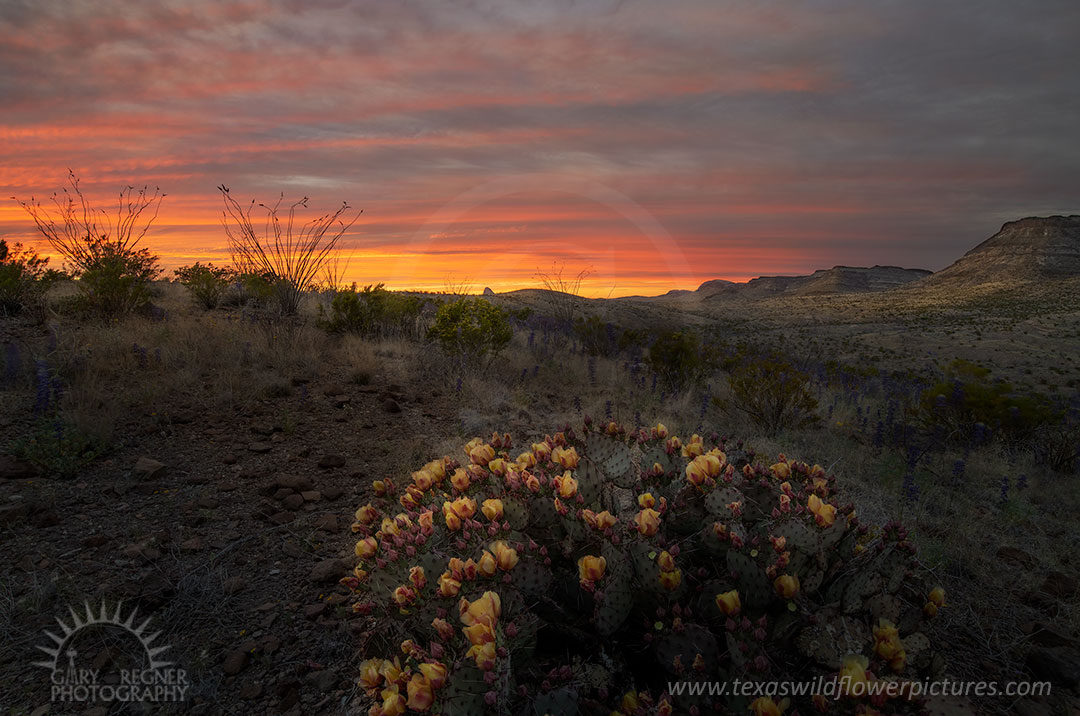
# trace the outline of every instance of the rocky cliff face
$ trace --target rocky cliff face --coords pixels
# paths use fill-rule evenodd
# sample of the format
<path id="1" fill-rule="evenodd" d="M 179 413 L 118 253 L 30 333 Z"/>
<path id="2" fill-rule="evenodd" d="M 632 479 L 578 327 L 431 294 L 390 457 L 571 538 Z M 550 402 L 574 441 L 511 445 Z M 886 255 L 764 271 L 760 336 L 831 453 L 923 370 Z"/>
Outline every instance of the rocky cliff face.
<path id="1" fill-rule="evenodd" d="M 922 279 L 930 275 L 929 271 L 918 269 L 908 269 L 892 266 L 857 267 L 837 266 L 830 269 L 821 269 L 808 276 L 766 276 L 753 279 L 744 284 L 726 283 L 718 286 L 715 282 L 706 282 L 698 291 L 702 298 L 718 297 L 765 298 L 781 295 L 812 295 L 882 291 Z"/>
<path id="2" fill-rule="evenodd" d="M 981 243 L 947 268 L 935 273 L 927 280 L 927 284 L 936 285 L 947 283 L 967 285 L 1005 281 L 1029 281 L 1080 276 L 1080 215 L 1066 216 L 1034 217 L 1006 223 L 998 233 Z"/>

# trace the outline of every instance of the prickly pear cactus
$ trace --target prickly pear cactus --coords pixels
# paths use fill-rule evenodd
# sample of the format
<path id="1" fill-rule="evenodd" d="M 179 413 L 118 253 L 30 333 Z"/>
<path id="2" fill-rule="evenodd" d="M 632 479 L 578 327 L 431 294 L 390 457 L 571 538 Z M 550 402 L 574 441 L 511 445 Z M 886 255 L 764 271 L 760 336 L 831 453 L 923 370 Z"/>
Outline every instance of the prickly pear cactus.
<path id="1" fill-rule="evenodd" d="M 781 457 L 774 463 L 715 438 L 671 436 L 663 425 L 634 432 L 613 424 L 559 432 L 518 446 L 508 434 L 472 439 L 459 454 L 434 459 L 410 474 L 375 481 L 370 501 L 355 511 L 356 568 L 340 580 L 353 592 L 367 657 L 357 678 L 375 716 L 430 712 L 446 714 L 518 713 L 549 714 L 603 713 L 660 714 L 753 709 L 762 714 L 784 705 L 713 693 L 665 694 L 669 680 L 704 681 L 835 678 L 842 674 L 867 679 L 916 680 L 942 674 L 943 658 L 933 645 L 927 623 L 945 604 L 944 595 L 920 581 L 905 530 L 893 523 L 871 532 L 841 500 L 836 480 L 819 467 Z M 854 696 L 836 701 L 830 713 L 859 714 L 867 704 Z M 876 713 L 909 713 L 911 701 L 874 703 Z M 816 708 L 809 695 L 793 699 L 800 714 Z"/>

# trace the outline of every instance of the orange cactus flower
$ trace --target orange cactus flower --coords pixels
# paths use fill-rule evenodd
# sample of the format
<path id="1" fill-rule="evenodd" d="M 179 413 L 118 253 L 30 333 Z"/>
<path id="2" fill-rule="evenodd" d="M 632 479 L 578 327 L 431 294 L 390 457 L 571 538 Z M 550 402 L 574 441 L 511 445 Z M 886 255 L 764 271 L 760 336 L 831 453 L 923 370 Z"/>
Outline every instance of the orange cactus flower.
<path id="1" fill-rule="evenodd" d="M 565 469 L 576 469 L 580 459 L 574 447 L 557 447 L 551 454 L 551 459 Z"/>
<path id="2" fill-rule="evenodd" d="M 503 476 L 506 474 L 508 467 L 505 460 L 502 458 L 495 458 L 487 463 L 487 467 L 494 475 Z"/>
<path id="3" fill-rule="evenodd" d="M 427 585 L 427 579 L 423 567 L 419 566 L 414 566 L 410 568 L 410 573 L 409 577 L 410 581 L 417 590 L 421 590 Z"/>
<path id="4" fill-rule="evenodd" d="M 455 490 L 463 493 L 469 486 L 471 481 L 467 472 L 461 468 L 457 468 L 451 478 L 451 483 Z"/>
<path id="5" fill-rule="evenodd" d="M 535 466 L 536 462 L 536 455 L 532 452 L 523 452 L 517 457 L 516 462 L 518 465 L 524 468 L 529 468 Z"/>
<path id="6" fill-rule="evenodd" d="M 494 576 L 497 571 L 497 563 L 495 557 L 490 551 L 484 550 L 480 559 L 476 564 L 476 568 L 478 573 L 486 577 Z"/>
<path id="7" fill-rule="evenodd" d="M 660 439 L 665 439 L 668 435 L 668 430 L 666 426 L 662 423 L 658 422 L 655 428 L 656 437 Z"/>
<path id="8" fill-rule="evenodd" d="M 443 618 L 436 618 L 432 620 L 432 625 L 436 630 L 442 640 L 447 641 L 453 638 L 454 634 L 454 630 L 451 624 Z"/>
<path id="9" fill-rule="evenodd" d="M 378 511 L 369 503 L 357 509 L 355 515 L 356 521 L 363 525 L 371 525 L 378 517 Z"/>
<path id="10" fill-rule="evenodd" d="M 383 716 L 400 716 L 407 710 L 407 703 L 405 698 L 401 695 L 396 686 L 384 690 L 380 693 L 383 698 L 382 709 Z"/>
<path id="11" fill-rule="evenodd" d="M 531 446 L 536 461 L 543 462 L 547 461 L 552 452 L 552 448 L 550 444 L 546 442 L 533 443 Z"/>
<path id="12" fill-rule="evenodd" d="M 440 577 L 438 581 L 439 593 L 441 597 L 453 597 L 457 596 L 461 588 L 461 581 L 453 577 L 450 572 L 445 572 Z"/>
<path id="13" fill-rule="evenodd" d="M 786 699 L 779 704 L 770 697 L 766 696 L 762 696 L 754 700 L 750 705 L 750 709 L 753 716 L 781 716 L 786 707 Z"/>
<path id="14" fill-rule="evenodd" d="M 570 499 L 577 495 L 578 489 L 578 482 L 571 474 L 568 470 L 562 475 L 554 478 L 554 484 L 560 496 L 565 499 Z"/>
<path id="15" fill-rule="evenodd" d="M 361 663 L 360 671 L 359 685 L 367 691 L 370 695 L 374 695 L 375 692 L 382 683 L 383 677 L 381 671 L 383 663 L 383 659 L 369 659 Z"/>
<path id="16" fill-rule="evenodd" d="M 406 705 L 409 709 L 421 712 L 426 711 L 434 704 L 434 691 L 432 686 L 428 679 L 422 674 L 414 674 L 407 685 L 407 693 L 408 697 Z"/>
<path id="17" fill-rule="evenodd" d="M 474 645 L 466 652 L 466 656 L 474 659 L 478 668 L 484 671 L 490 671 L 494 669 L 496 665 L 496 647 L 494 642 L 489 642 L 484 644 Z"/>
<path id="18" fill-rule="evenodd" d="M 783 481 L 789 480 L 791 473 L 790 466 L 784 462 L 779 462 L 769 467 L 775 477 Z"/>
<path id="19" fill-rule="evenodd" d="M 843 695 L 861 696 L 867 693 L 866 685 L 870 680 L 866 670 L 869 665 L 869 661 L 864 655 L 850 654 L 843 659 L 839 675 L 841 688 Z"/>
<path id="20" fill-rule="evenodd" d="M 459 611 L 461 620 L 467 627 L 479 623 L 484 623 L 493 628 L 501 612 L 501 599 L 498 593 L 491 591 L 487 591 L 473 602 L 463 599 L 459 602 Z"/>
<path id="21" fill-rule="evenodd" d="M 836 514 L 836 507 L 831 504 L 823 502 L 816 494 L 811 494 L 808 499 L 807 506 L 811 513 L 814 514 L 817 524 L 822 527 L 826 527 L 830 526 L 835 522 Z"/>
<path id="22" fill-rule="evenodd" d="M 439 689 L 445 682 L 448 675 L 448 669 L 443 663 L 421 663 L 418 668 L 434 689 Z"/>
<path id="23" fill-rule="evenodd" d="M 645 509 L 650 509 L 654 507 L 656 503 L 654 496 L 651 493 L 647 492 L 638 496 L 638 503 L 640 508 Z"/>
<path id="24" fill-rule="evenodd" d="M 670 553 L 665 550 L 660 553 L 657 557 L 656 562 L 661 571 L 668 572 L 675 570 L 675 564 L 674 559 Z"/>
<path id="25" fill-rule="evenodd" d="M 494 629 L 486 624 L 476 624 L 466 627 L 462 630 L 469 641 L 473 645 L 486 643 L 495 641 Z"/>
<path id="26" fill-rule="evenodd" d="M 664 588 L 670 591 L 674 591 L 681 583 L 682 577 L 682 573 L 680 569 L 676 569 L 672 571 L 664 571 L 659 574 L 659 582 Z"/>
<path id="27" fill-rule="evenodd" d="M 889 663 L 893 671 L 898 672 L 902 671 L 906 663 L 906 653 L 897 628 L 891 621 L 881 618 L 877 627 L 874 627 L 875 653 Z"/>
<path id="28" fill-rule="evenodd" d="M 495 521 L 502 518 L 504 511 L 504 506 L 501 500 L 492 498 L 484 500 L 481 507 L 481 511 L 489 521 Z"/>
<path id="29" fill-rule="evenodd" d="M 401 607 L 406 607 L 412 603 L 417 597 L 416 593 L 410 586 L 400 585 L 394 591 L 392 595 L 393 600 Z"/>

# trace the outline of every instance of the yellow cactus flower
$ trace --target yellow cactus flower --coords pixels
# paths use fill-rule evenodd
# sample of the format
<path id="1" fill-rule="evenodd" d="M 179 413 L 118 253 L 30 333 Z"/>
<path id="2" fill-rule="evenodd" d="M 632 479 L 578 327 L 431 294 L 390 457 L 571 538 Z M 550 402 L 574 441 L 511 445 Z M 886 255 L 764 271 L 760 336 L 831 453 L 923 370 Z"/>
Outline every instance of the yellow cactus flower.
<path id="1" fill-rule="evenodd" d="M 717 606 L 726 616 L 733 616 L 741 611 L 741 602 L 739 594 L 737 590 L 732 590 L 725 593 L 717 594 L 715 598 Z"/>
<path id="2" fill-rule="evenodd" d="M 491 445 L 485 444 L 481 444 L 472 448 L 469 453 L 470 460 L 473 464 L 485 466 L 494 458 L 496 454 L 494 449 Z"/>
<path id="3" fill-rule="evenodd" d="M 493 671 L 496 665 L 496 647 L 494 642 L 489 642 L 478 645 L 474 645 L 466 652 L 466 656 L 474 659 L 477 667 L 483 671 Z"/>
<path id="4" fill-rule="evenodd" d="M 654 507 L 656 503 L 654 496 L 651 493 L 647 492 L 638 496 L 638 503 L 640 508 L 645 509 L 650 509 Z"/>
<path id="5" fill-rule="evenodd" d="M 528 452 L 523 452 L 516 458 L 516 463 L 523 468 L 527 468 L 534 467 L 536 463 L 536 457 L 534 453 L 526 451 Z"/>
<path id="6" fill-rule="evenodd" d="M 422 566 L 412 566 L 410 570 L 409 580 L 417 590 L 423 589 L 427 583 L 425 572 Z"/>
<path id="7" fill-rule="evenodd" d="M 681 453 L 683 457 L 690 458 L 695 458 L 704 452 L 702 437 L 694 433 L 689 442 L 685 443 L 682 447 Z"/>
<path id="8" fill-rule="evenodd" d="M 453 597 L 457 596 L 461 588 L 461 582 L 453 577 L 450 572 L 445 572 L 440 577 L 438 581 L 439 593 L 441 597 Z"/>
<path id="9" fill-rule="evenodd" d="M 799 592 L 800 586 L 798 575 L 791 575 L 785 574 L 778 577 L 774 581 L 774 588 L 778 595 L 786 599 L 791 599 Z"/>
<path id="10" fill-rule="evenodd" d="M 442 618 L 436 618 L 432 620 L 432 627 L 435 628 L 440 638 L 444 641 L 450 640 L 454 635 L 454 629 L 449 622 Z"/>
<path id="11" fill-rule="evenodd" d="M 839 674 L 841 691 L 843 695 L 861 696 L 867 693 L 866 684 L 870 682 L 866 671 L 870 661 L 864 656 L 855 654 L 849 654 L 844 659 Z"/>
<path id="12" fill-rule="evenodd" d="M 402 607 L 405 607 L 415 601 L 417 595 L 411 587 L 404 585 L 400 585 L 393 591 L 392 596 L 395 603 Z"/>
<path id="13" fill-rule="evenodd" d="M 448 675 L 448 669 L 443 663 L 421 663 L 418 668 L 434 689 L 439 689 L 445 682 Z"/>
<path id="14" fill-rule="evenodd" d="M 378 541 L 373 537 L 368 537 L 357 542 L 355 546 L 355 554 L 362 559 L 368 559 L 374 555 L 378 549 Z"/>
<path id="15" fill-rule="evenodd" d="M 501 500 L 493 498 L 484 500 L 481 507 L 481 511 L 489 521 L 495 521 L 502 518 L 504 511 L 504 506 Z"/>
<path id="16" fill-rule="evenodd" d="M 583 518 L 590 527 L 599 530 L 605 530 L 614 526 L 617 522 L 617 518 L 606 510 L 599 513 L 587 509 L 582 511 Z"/>
<path id="17" fill-rule="evenodd" d="M 831 504 L 823 502 L 816 494 L 812 494 L 808 497 L 807 506 L 810 511 L 815 517 L 817 524 L 822 527 L 829 527 L 835 522 L 836 514 L 836 507 Z"/>
<path id="18" fill-rule="evenodd" d="M 557 447 L 551 454 L 551 459 L 565 469 L 576 469 L 580 459 L 575 448 L 571 447 L 567 448 L 561 447 Z"/>
<path id="19" fill-rule="evenodd" d="M 356 521 L 363 525 L 370 525 L 378 518 L 378 511 L 369 503 L 357 509 L 355 515 Z"/>
<path id="20" fill-rule="evenodd" d="M 403 673 L 399 659 L 396 657 L 392 660 L 383 660 L 381 667 L 381 674 L 388 683 L 394 683 L 399 681 L 402 677 Z"/>
<path id="21" fill-rule="evenodd" d="M 477 563 L 477 571 L 482 575 L 486 577 L 494 576 L 497 570 L 497 563 L 495 557 L 491 552 L 484 550 L 480 559 Z"/>
<path id="22" fill-rule="evenodd" d="M 790 466 L 784 462 L 779 462 L 769 467 L 775 477 L 781 480 L 787 480 L 790 478 L 791 472 Z"/>
<path id="23" fill-rule="evenodd" d="M 571 474 L 568 470 L 562 475 L 554 478 L 554 484 L 560 496 L 565 499 L 569 499 L 575 497 L 578 491 L 578 482 Z"/>
<path id="24" fill-rule="evenodd" d="M 359 685 L 367 691 L 370 695 L 374 695 L 375 692 L 382 683 L 383 679 L 381 671 L 383 663 L 383 659 L 367 659 L 360 666 L 360 672 Z"/>
<path id="25" fill-rule="evenodd" d="M 422 531 L 426 534 L 430 533 L 433 529 L 433 514 L 432 510 L 425 510 L 419 514 L 417 522 Z"/>
<path id="26" fill-rule="evenodd" d="M 501 599 L 498 593 L 491 591 L 486 591 L 482 596 L 472 602 L 462 599 L 458 606 L 461 620 L 467 627 L 479 623 L 485 623 L 493 628 L 501 612 Z"/>
<path id="27" fill-rule="evenodd" d="M 660 553 L 657 557 L 656 562 L 661 571 L 668 572 L 675 570 L 675 564 L 674 559 L 670 553 L 665 550 Z"/>
<path id="28" fill-rule="evenodd" d="M 666 590 L 673 591 L 681 584 L 682 577 L 682 573 L 680 569 L 676 569 L 672 571 L 664 571 L 659 574 L 659 582 Z"/>
<path id="29" fill-rule="evenodd" d="M 412 476 L 415 486 L 422 491 L 426 491 L 431 488 L 435 481 L 435 475 L 426 469 L 423 469 L 412 473 Z"/>
<path id="30" fill-rule="evenodd" d="M 668 435 L 668 430 L 666 426 L 662 423 L 658 422 L 655 428 L 656 437 L 660 439 L 665 439 Z"/>
<path id="31" fill-rule="evenodd" d="M 487 463 L 487 468 L 494 474 L 501 477 L 505 475 L 508 469 L 506 461 L 502 458 L 495 458 Z"/>
<path id="32" fill-rule="evenodd" d="M 406 700 L 394 686 L 392 689 L 385 689 L 380 694 L 384 699 L 381 707 L 383 716 L 400 716 L 405 713 L 407 706 Z"/>
<path id="33" fill-rule="evenodd" d="M 620 704 L 621 711 L 625 714 L 632 714 L 640 708 L 640 701 L 637 693 L 633 691 L 628 691 L 623 697 Z"/>
<path id="34" fill-rule="evenodd" d="M 875 652 L 881 657 L 888 662 L 893 671 L 898 672 L 902 671 L 906 663 L 906 653 L 897 628 L 891 621 L 881 618 L 877 627 L 874 628 Z"/>
<path id="35" fill-rule="evenodd" d="M 493 628 L 485 624 L 474 624 L 474 625 L 462 628 L 463 632 L 471 644 L 476 645 L 495 641 L 495 636 Z"/>
<path id="36" fill-rule="evenodd" d="M 606 559 L 602 556 L 584 556 L 579 559 L 577 563 L 579 570 L 579 581 L 583 583 L 599 581 L 603 576 L 606 570 Z"/>
<path id="37" fill-rule="evenodd" d="M 525 486 L 529 491 L 535 493 L 539 491 L 540 485 L 538 478 L 530 473 L 527 472 L 522 475 Z"/>
<path id="38" fill-rule="evenodd" d="M 550 444 L 546 442 L 534 443 L 531 445 L 532 451 L 535 457 L 535 461 L 544 462 L 548 460 L 552 452 L 552 448 Z"/>
<path id="39" fill-rule="evenodd" d="M 929 601 L 939 607 L 943 607 L 947 606 L 945 602 L 945 591 L 942 586 L 937 586 L 931 590 L 928 596 Z"/>
<path id="40" fill-rule="evenodd" d="M 421 712 L 426 711 L 434 704 L 434 691 L 432 686 L 428 679 L 421 674 L 414 674 L 407 685 L 407 693 L 408 697 L 406 705 L 408 709 Z"/>
<path id="41" fill-rule="evenodd" d="M 750 710 L 753 716 L 781 716 L 786 707 L 787 698 L 780 703 L 775 702 L 771 697 L 763 696 L 754 700 L 750 705 Z"/>
<path id="42" fill-rule="evenodd" d="M 373 493 L 377 496 L 384 496 L 387 491 L 387 486 L 385 481 L 381 480 L 376 480 L 372 482 L 372 487 Z"/>
<path id="43" fill-rule="evenodd" d="M 500 540 L 490 544 L 489 549 L 493 552 L 498 568 L 504 571 L 510 571 L 519 561 L 519 556 L 516 550 L 508 545 L 506 541 Z"/>
<path id="44" fill-rule="evenodd" d="M 639 533 L 645 536 L 653 536 L 658 532 L 660 524 L 660 513 L 651 508 L 641 509 L 634 519 Z"/>
<path id="45" fill-rule="evenodd" d="M 469 475 L 463 468 L 457 468 L 451 478 L 451 484 L 456 491 L 463 492 L 468 488 L 471 482 Z"/>

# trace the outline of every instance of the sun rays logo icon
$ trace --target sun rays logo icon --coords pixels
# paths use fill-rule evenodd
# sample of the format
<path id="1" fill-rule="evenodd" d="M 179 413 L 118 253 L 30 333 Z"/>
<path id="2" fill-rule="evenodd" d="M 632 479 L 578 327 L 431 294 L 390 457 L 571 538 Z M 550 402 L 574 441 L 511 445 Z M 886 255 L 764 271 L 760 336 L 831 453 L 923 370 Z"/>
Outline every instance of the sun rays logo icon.
<path id="1" fill-rule="evenodd" d="M 99 613 L 95 614 L 88 601 L 84 603 L 85 616 L 80 616 L 73 608 L 69 607 L 72 623 L 68 624 L 57 616 L 56 620 L 60 628 L 60 635 L 44 629 L 45 635 L 55 643 L 54 647 L 38 645 L 36 648 L 52 657 L 51 660 L 33 662 L 34 665 L 55 671 L 61 666 L 61 656 L 67 656 L 69 668 L 74 669 L 74 660 L 77 654 L 71 643 L 79 632 L 89 627 L 100 626 L 111 626 L 125 630 L 139 640 L 147 655 L 148 669 L 155 670 L 171 666 L 173 662 L 157 658 L 170 646 L 152 646 L 161 632 L 149 633 L 149 617 L 136 627 L 137 608 L 133 608 L 125 620 L 122 616 L 122 602 L 118 603 L 113 614 L 109 614 L 105 602 L 102 602 Z"/>
<path id="2" fill-rule="evenodd" d="M 137 609 L 133 608 L 125 619 L 120 602 L 111 613 L 104 601 L 96 613 L 87 600 L 83 615 L 69 607 L 70 623 L 58 617 L 59 633 L 48 630 L 43 631 L 52 643 L 35 647 L 51 658 L 31 663 L 51 671 L 52 695 L 53 701 L 181 701 L 189 686 L 185 670 L 173 667 L 174 662 L 165 659 L 163 655 L 171 646 L 154 644 L 162 632 L 150 630 L 150 617 L 137 623 Z M 90 628 L 102 628 L 119 630 L 135 638 L 144 654 L 144 658 L 136 657 L 141 668 L 125 669 L 112 674 L 102 683 L 100 668 L 79 668 L 76 660 L 80 653 L 76 646 L 79 635 Z"/>

